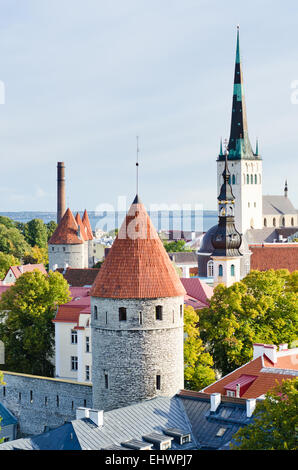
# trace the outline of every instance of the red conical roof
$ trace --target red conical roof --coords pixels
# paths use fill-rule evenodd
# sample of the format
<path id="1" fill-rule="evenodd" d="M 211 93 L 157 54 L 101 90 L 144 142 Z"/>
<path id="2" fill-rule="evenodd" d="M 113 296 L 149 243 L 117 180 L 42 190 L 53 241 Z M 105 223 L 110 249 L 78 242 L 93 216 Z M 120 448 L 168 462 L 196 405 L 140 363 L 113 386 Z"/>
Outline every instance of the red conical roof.
<path id="1" fill-rule="evenodd" d="M 83 222 L 79 213 L 77 213 L 75 219 L 78 226 L 80 226 L 80 231 L 82 240 L 84 241 L 88 241 L 89 238 L 88 237 L 87 230 L 85 224 Z"/>
<path id="2" fill-rule="evenodd" d="M 93 234 L 89 218 L 86 208 L 85 210 L 82 219 L 83 222 L 85 227 L 86 227 L 87 231 L 88 238 L 89 240 L 93 240 Z"/>
<path id="3" fill-rule="evenodd" d="M 68 208 L 59 223 L 57 228 L 48 242 L 48 244 L 81 244 L 84 242 L 77 236 L 78 226 L 72 213 L 70 209 Z"/>
<path id="4" fill-rule="evenodd" d="M 155 298 L 184 296 L 185 290 L 153 225 L 142 203 L 136 197 L 109 252 L 107 257 L 99 271 L 90 292 L 90 296 L 108 298 Z"/>

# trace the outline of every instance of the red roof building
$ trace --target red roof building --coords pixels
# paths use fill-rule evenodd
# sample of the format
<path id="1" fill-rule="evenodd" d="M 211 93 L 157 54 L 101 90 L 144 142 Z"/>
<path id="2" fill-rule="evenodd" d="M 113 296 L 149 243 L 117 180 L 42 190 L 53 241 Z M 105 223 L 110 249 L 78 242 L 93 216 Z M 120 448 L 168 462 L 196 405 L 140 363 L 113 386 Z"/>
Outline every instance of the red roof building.
<path id="1" fill-rule="evenodd" d="M 253 360 L 205 388 L 201 391 L 209 394 L 214 393 L 219 393 L 223 395 L 233 396 L 243 398 L 257 398 L 263 396 L 268 391 L 286 379 L 292 379 L 298 375 L 298 348 L 287 349 L 287 345 L 281 345 L 278 352 L 276 345 L 254 344 Z"/>
<path id="2" fill-rule="evenodd" d="M 48 242 L 49 245 L 53 245 L 60 244 L 58 245 L 77 244 L 82 244 L 83 240 L 78 237 L 78 225 L 69 207 L 66 211 L 52 236 Z"/>
<path id="3" fill-rule="evenodd" d="M 251 258 L 251 270 L 255 270 L 264 271 L 271 269 L 277 270 L 280 269 L 287 269 L 291 272 L 298 270 L 298 243 L 275 243 L 271 244 L 257 244 L 249 245 L 249 248 L 252 253 Z"/>
<path id="4" fill-rule="evenodd" d="M 75 218 L 78 228 L 80 235 L 83 241 L 88 241 L 89 239 L 87 232 L 87 229 L 81 218 L 80 214 L 78 212 L 75 217 Z"/>
<path id="5" fill-rule="evenodd" d="M 32 272 L 36 270 L 40 271 L 42 274 L 47 275 L 47 272 L 43 264 L 26 264 L 28 265 L 12 266 L 10 267 L 7 272 L 2 282 L 1 281 L 1 285 L 9 285 L 7 286 L 14 284 L 16 280 L 17 279 L 23 274 L 27 272 Z"/>
<path id="6" fill-rule="evenodd" d="M 91 296 L 109 298 L 136 298 L 154 298 L 177 297 L 185 294 L 185 290 L 153 225 L 142 203 L 136 197 L 130 208 L 115 240 L 96 278 L 91 290 Z"/>
<path id="7" fill-rule="evenodd" d="M 93 240 L 93 234 L 89 218 L 86 208 L 85 210 L 82 219 L 83 222 L 85 227 L 86 227 L 87 231 L 88 240 Z"/>

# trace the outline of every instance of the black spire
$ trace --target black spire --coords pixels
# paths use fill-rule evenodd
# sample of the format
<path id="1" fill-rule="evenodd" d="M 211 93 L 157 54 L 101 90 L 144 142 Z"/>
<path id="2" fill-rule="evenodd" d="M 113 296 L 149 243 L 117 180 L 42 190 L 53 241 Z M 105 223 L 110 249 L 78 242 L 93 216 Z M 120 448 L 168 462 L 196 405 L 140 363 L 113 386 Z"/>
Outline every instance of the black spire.
<path id="1" fill-rule="evenodd" d="M 211 242 L 214 249 L 212 255 L 217 256 L 242 256 L 239 250 L 242 240 L 240 233 L 236 230 L 235 225 L 234 210 L 235 200 L 229 180 L 230 178 L 230 174 L 227 161 L 228 159 L 228 151 L 225 152 L 225 167 L 222 174 L 224 180 L 218 197 L 219 209 L 219 219 L 218 226 L 212 237 Z"/>
<path id="2" fill-rule="evenodd" d="M 236 62 L 235 63 L 234 85 L 232 109 L 231 127 L 228 147 L 229 153 L 229 160 L 246 159 L 256 159 L 256 154 L 254 154 L 249 140 L 244 93 L 242 67 L 240 55 L 239 27 L 238 25 L 237 30 Z M 225 156 L 219 156 L 219 160 L 223 160 Z"/>

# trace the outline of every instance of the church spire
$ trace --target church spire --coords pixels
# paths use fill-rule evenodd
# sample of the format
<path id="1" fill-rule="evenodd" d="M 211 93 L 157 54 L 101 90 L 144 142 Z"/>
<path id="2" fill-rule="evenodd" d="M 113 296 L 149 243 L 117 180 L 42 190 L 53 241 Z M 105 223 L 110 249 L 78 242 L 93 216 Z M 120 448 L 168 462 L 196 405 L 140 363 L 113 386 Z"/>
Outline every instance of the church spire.
<path id="1" fill-rule="evenodd" d="M 228 146 L 229 154 L 229 160 L 246 159 L 255 159 L 256 155 L 254 154 L 249 140 L 244 93 L 242 69 L 240 53 L 239 25 L 237 26 L 237 33 L 236 56 L 235 67 L 234 82 L 233 97 L 232 112 L 230 138 Z"/>

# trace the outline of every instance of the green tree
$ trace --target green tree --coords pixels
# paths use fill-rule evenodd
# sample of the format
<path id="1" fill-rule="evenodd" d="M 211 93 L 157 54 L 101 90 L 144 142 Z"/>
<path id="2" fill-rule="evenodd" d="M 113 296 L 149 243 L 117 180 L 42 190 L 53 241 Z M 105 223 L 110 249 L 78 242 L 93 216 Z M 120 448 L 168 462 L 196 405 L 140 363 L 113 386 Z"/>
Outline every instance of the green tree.
<path id="1" fill-rule="evenodd" d="M 201 341 L 199 330 L 199 314 L 190 306 L 184 307 L 184 331 L 185 335 L 184 346 L 184 362 L 185 370 L 184 368 L 185 388 L 193 390 L 200 390 L 215 381 L 215 373 L 212 368 L 213 364 L 213 360 L 209 353 L 205 352 L 202 340 Z"/>
<path id="2" fill-rule="evenodd" d="M 0 224 L 1 224 L 8 228 L 16 228 L 16 222 L 11 219 L 8 217 L 4 216 L 0 216 Z"/>
<path id="3" fill-rule="evenodd" d="M 27 223 L 27 229 L 28 227 L 27 236 L 27 241 L 32 247 L 37 246 L 40 248 L 44 248 L 47 247 L 48 235 L 48 231 L 46 226 L 42 220 L 40 219 L 33 219 Z"/>
<path id="4" fill-rule="evenodd" d="M 70 300 L 68 285 L 66 281 L 60 273 L 50 271 L 48 276 L 44 275 L 37 270 L 25 273 L 16 280 L 15 284 L 2 294 L 0 305 L 0 336 L 5 346 L 5 370 L 47 376 L 52 376 L 53 368 L 50 360 L 53 354 L 54 338 L 54 326 L 52 322 L 58 306 Z"/>
<path id="5" fill-rule="evenodd" d="M 290 380 L 285 380 L 271 391 L 267 392 L 264 401 L 258 403 L 254 415 L 254 419 L 252 423 L 242 428 L 235 434 L 231 448 L 234 450 L 298 450 L 298 428 L 297 424 L 298 408 L 298 378 Z"/>
<path id="6" fill-rule="evenodd" d="M 167 252 L 190 252 L 191 250 L 185 247 L 185 241 L 183 240 L 176 240 L 178 241 L 163 242 L 165 248 Z"/>
<path id="7" fill-rule="evenodd" d="M 12 255 L 1 252 L 0 253 L 0 279 L 3 280 L 10 266 L 16 266 L 20 265 L 20 261 Z"/>
<path id="8" fill-rule="evenodd" d="M 23 235 L 18 229 L 13 227 L 9 228 L 2 224 L 0 224 L 0 251 L 14 256 L 17 258 L 21 259 L 26 252 L 31 250 L 30 245 L 26 241 Z"/>
<path id="9" fill-rule="evenodd" d="M 57 227 L 57 223 L 55 221 L 51 221 L 46 224 L 47 234 L 47 240 L 49 240 L 55 231 Z"/>
<path id="10" fill-rule="evenodd" d="M 228 288 L 221 284 L 214 289 L 214 294 L 210 301 L 210 307 L 200 310 L 200 322 L 201 336 L 213 358 L 216 369 L 225 375 L 252 359 L 253 343 L 257 342 L 273 344 L 290 343 L 297 338 L 298 295 L 294 288 L 297 281 L 297 271 L 291 274 L 285 270 L 271 270 L 263 272 L 252 271 L 240 282 L 235 283 Z"/>

